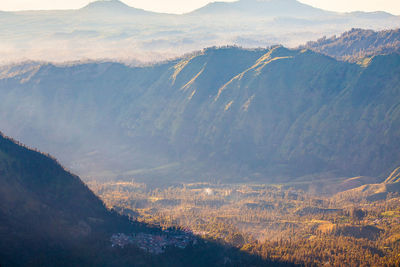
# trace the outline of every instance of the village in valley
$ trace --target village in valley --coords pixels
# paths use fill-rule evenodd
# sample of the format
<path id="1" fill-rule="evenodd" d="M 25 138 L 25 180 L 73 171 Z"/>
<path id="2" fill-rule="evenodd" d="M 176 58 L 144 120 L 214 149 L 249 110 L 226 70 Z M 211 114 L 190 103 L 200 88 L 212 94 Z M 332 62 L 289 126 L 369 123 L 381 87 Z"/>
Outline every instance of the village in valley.
<path id="1" fill-rule="evenodd" d="M 172 233 L 168 230 L 164 230 L 163 234 L 135 233 L 127 235 L 122 233 L 113 234 L 110 240 L 112 244 L 112 247 L 118 247 L 123 248 L 128 245 L 134 245 L 143 250 L 149 253 L 158 255 L 163 253 L 167 247 L 173 247 L 181 249 L 185 249 L 189 245 L 197 245 L 197 239 L 190 230 L 185 230 L 179 233 Z"/>
<path id="2" fill-rule="evenodd" d="M 250 254 L 277 260 L 282 258 L 302 264 L 315 264 L 315 254 L 318 250 L 318 263 L 322 265 L 329 259 L 331 266 L 343 261 L 343 251 L 347 250 L 358 251 L 349 258 L 346 253 L 348 266 L 361 266 L 363 262 L 368 266 L 382 266 L 387 261 L 396 262 L 400 256 L 400 197 L 398 193 L 387 192 L 385 197 L 369 200 L 368 192 L 351 191 L 332 195 L 327 193 L 318 195 L 303 190 L 304 184 L 276 185 L 252 184 L 217 184 L 205 182 L 201 183 L 185 184 L 153 189 L 143 184 L 132 182 L 91 183 L 91 188 L 103 198 L 107 206 L 137 222 L 155 226 L 154 231 L 132 234 L 114 234 L 111 239 L 111 243 L 114 248 L 122 248 L 126 246 L 134 246 L 153 255 L 159 255 L 171 249 L 191 248 L 192 244 L 198 246 L 203 242 L 216 242 L 237 248 Z M 321 192 L 327 187 L 322 187 Z"/>

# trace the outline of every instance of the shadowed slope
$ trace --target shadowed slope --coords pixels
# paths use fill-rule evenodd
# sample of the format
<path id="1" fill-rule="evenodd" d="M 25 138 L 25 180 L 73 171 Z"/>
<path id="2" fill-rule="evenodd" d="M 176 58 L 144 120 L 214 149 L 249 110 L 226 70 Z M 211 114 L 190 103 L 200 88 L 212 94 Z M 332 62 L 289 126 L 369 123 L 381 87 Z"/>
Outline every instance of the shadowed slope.
<path id="1" fill-rule="evenodd" d="M 95 249 L 104 250 L 103 245 L 93 245 L 108 242 L 109 236 L 115 229 L 128 230 L 138 229 L 133 224 L 106 209 L 104 205 L 82 182 L 78 177 L 67 172 L 53 159 L 45 155 L 18 145 L 3 136 L 0 136 L 0 219 L 1 223 L 0 232 L 0 264 L 6 264 L 3 266 L 36 265 L 47 265 L 70 266 L 75 264 L 82 265 L 96 262 L 90 253 L 97 253 Z"/>

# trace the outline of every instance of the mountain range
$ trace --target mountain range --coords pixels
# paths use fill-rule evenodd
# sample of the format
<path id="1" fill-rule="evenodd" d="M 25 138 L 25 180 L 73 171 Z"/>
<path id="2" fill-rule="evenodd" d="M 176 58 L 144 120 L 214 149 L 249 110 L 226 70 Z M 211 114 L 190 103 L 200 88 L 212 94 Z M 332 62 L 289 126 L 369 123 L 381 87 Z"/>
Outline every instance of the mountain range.
<path id="1" fill-rule="evenodd" d="M 400 17 L 383 12 L 370 12 L 336 13 L 315 8 L 293 0 L 273 0 L 269 1 L 243 0 L 232 2 L 216 2 L 189 13 L 180 15 L 156 13 L 134 8 L 116 0 L 93 2 L 78 10 L 23 11 L 17 12 L 0 12 L 0 36 L 2 40 L 0 47 L 0 57 L 2 62 L 11 62 L 29 59 L 61 62 L 88 59 L 113 59 L 135 64 L 139 61 L 152 62 L 176 57 L 205 47 L 225 45 L 235 45 L 251 48 L 282 44 L 289 47 L 295 47 L 310 40 L 316 40 L 324 36 L 337 35 L 352 28 L 363 28 L 377 30 L 400 27 Z"/>
<path id="2" fill-rule="evenodd" d="M 1 68 L 0 91 L 0 122 L 4 132 L 30 145 L 52 153 L 66 166 L 86 179 L 137 179 L 155 183 L 205 180 L 278 182 L 293 181 L 301 177 L 343 177 L 368 176 L 385 177 L 400 164 L 397 148 L 399 144 L 399 88 L 400 56 L 396 54 L 378 55 L 358 63 L 343 62 L 309 50 L 286 49 L 280 45 L 266 49 L 249 50 L 233 47 L 209 48 L 176 60 L 140 67 L 131 67 L 116 63 L 96 63 L 61 65 L 33 63 L 13 65 Z"/>

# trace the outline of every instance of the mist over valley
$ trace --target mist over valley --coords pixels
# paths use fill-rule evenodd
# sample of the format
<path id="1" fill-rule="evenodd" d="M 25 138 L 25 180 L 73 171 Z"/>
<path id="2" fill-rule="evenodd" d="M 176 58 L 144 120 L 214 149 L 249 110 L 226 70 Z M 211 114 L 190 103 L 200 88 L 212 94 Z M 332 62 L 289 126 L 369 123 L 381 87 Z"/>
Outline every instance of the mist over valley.
<path id="1" fill-rule="evenodd" d="M 179 15 L 152 12 L 131 7 L 118 0 L 92 2 L 78 10 L 60 10 L 0 12 L 0 266 L 400 266 L 400 17 L 382 11 L 341 13 L 318 9 L 294 0 L 242 0 L 234 2 L 214 2 L 191 12 Z"/>

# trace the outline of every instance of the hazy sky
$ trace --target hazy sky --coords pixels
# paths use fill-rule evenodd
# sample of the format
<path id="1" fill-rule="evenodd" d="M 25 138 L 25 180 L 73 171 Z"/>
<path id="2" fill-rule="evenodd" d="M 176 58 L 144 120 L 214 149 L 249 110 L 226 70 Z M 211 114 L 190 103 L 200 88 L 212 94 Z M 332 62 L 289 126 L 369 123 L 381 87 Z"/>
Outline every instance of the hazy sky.
<path id="1" fill-rule="evenodd" d="M 400 15 L 400 0 L 300 0 L 301 2 L 325 9 L 337 11 L 352 11 L 356 10 L 369 11 L 375 11 L 380 10 L 389 12 L 393 14 Z M 203 6 L 212 1 L 206 0 L 122 0 L 127 4 L 134 7 L 161 12 L 178 13 L 184 13 Z M 90 0 L 0 0 L 0 10 L 54 9 L 76 9 L 82 7 L 92 1 Z M 234 1 L 232 0 L 224 0 L 227 1 Z"/>

